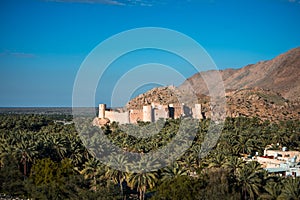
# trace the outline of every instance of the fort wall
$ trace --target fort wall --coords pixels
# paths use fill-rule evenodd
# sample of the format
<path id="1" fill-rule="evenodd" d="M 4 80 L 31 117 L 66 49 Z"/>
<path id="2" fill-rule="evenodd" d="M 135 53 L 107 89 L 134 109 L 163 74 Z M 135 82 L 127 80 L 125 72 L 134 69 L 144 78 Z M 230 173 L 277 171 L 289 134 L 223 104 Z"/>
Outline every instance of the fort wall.
<path id="1" fill-rule="evenodd" d="M 129 114 L 129 112 L 128 111 L 124 112 L 109 111 L 105 111 L 105 118 L 108 118 L 111 122 L 115 121 L 121 123 L 119 124 L 123 124 L 130 123 Z"/>
<path id="2" fill-rule="evenodd" d="M 134 124 L 138 122 L 139 121 L 143 121 L 143 110 L 130 110 L 129 113 L 130 123 L 133 123 Z"/>
<path id="3" fill-rule="evenodd" d="M 158 106 L 155 108 L 153 108 L 154 114 L 153 113 L 154 119 L 154 121 L 156 121 L 160 119 L 161 118 L 165 119 L 168 118 L 169 118 L 169 110 L 168 106 Z"/>
<path id="4" fill-rule="evenodd" d="M 107 119 L 107 123 L 115 121 L 121 124 L 133 123 L 134 124 L 140 121 L 151 122 L 155 122 L 161 118 L 165 119 L 170 118 L 176 119 L 182 117 L 193 117 L 197 119 L 203 119 L 202 108 L 201 104 L 196 104 L 194 108 L 190 108 L 182 104 L 178 104 L 160 105 L 158 104 L 146 105 L 141 109 L 134 109 L 127 111 L 121 110 L 106 110 L 106 104 L 99 104 L 99 108 L 98 121 L 103 119 Z"/>

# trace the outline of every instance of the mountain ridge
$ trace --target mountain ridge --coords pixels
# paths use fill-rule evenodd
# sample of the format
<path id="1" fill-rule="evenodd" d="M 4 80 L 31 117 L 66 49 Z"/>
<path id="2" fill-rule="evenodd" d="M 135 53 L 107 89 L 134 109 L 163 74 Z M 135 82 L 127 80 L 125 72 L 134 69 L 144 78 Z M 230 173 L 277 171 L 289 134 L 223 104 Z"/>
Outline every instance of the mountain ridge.
<path id="1" fill-rule="evenodd" d="M 268 89 L 281 94 L 285 98 L 291 100 L 300 100 L 300 78 L 299 80 L 300 72 L 300 47 L 296 47 L 270 60 L 265 61 L 261 61 L 255 64 L 249 64 L 244 67 L 236 69 L 229 68 L 224 70 L 218 70 L 223 80 L 225 89 L 228 90 L 237 90 L 247 88 L 259 88 Z M 190 87 L 197 93 L 208 95 L 209 93 L 205 83 L 204 79 L 210 81 L 209 76 L 212 71 L 204 71 L 196 74 L 188 78 L 179 88 L 184 90 Z"/>

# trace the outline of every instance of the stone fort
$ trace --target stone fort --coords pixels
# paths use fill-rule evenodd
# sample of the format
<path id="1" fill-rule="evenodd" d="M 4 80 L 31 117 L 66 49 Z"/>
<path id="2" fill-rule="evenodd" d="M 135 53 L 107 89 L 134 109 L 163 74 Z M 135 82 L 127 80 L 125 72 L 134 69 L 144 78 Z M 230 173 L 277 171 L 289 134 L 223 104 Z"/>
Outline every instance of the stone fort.
<path id="1" fill-rule="evenodd" d="M 195 104 L 192 108 L 185 105 L 177 103 L 177 104 L 162 105 L 154 103 L 150 105 L 145 105 L 140 109 L 131 109 L 127 110 L 121 109 L 107 109 L 105 104 L 99 104 L 99 111 L 98 118 L 95 117 L 94 124 L 102 126 L 109 123 L 114 121 L 120 124 L 135 124 L 140 121 L 149 122 L 154 122 L 160 119 L 168 119 L 166 118 L 176 119 L 182 117 L 192 117 L 196 119 L 204 119 L 206 115 L 202 112 L 202 108 L 201 104 Z"/>

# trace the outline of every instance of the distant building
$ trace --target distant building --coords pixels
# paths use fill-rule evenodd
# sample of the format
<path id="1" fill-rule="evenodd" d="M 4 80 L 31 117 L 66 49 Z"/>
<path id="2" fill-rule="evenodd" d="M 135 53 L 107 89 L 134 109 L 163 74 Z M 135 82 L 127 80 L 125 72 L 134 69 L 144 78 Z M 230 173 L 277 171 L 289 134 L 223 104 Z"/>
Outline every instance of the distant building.
<path id="1" fill-rule="evenodd" d="M 273 150 L 265 149 L 264 151 L 264 155 L 255 157 L 252 159 L 258 161 L 267 172 L 277 174 L 281 176 L 300 176 L 300 152 L 298 151 L 288 151 L 286 147 L 283 147 L 282 150 Z"/>

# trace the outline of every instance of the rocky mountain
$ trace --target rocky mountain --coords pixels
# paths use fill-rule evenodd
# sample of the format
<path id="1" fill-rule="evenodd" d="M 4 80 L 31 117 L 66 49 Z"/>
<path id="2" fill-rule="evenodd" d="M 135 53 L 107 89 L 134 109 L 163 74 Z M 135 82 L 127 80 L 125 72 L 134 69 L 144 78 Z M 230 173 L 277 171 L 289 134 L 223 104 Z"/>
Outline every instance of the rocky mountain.
<path id="1" fill-rule="evenodd" d="M 271 90 L 280 94 L 285 98 L 291 100 L 299 100 L 300 98 L 300 47 L 298 47 L 280 55 L 273 59 L 268 61 L 263 61 L 255 64 L 249 65 L 239 69 L 228 69 L 219 71 L 221 75 L 224 82 L 224 86 L 226 90 L 238 90 L 246 88 L 260 88 L 267 89 Z M 205 83 L 203 77 L 205 77 L 205 80 L 210 80 L 211 75 L 215 71 L 208 71 L 204 72 L 198 73 L 191 77 L 186 80 L 179 88 L 186 90 L 190 89 L 191 86 L 194 89 L 196 93 L 204 94 L 208 95 L 208 91 Z"/>
<path id="2" fill-rule="evenodd" d="M 183 102 L 191 106 L 198 102 L 202 104 L 203 110 L 206 117 L 210 117 L 210 99 L 208 90 L 205 81 L 210 81 L 214 84 L 214 77 L 216 73 L 220 73 L 224 82 L 224 85 L 227 105 L 226 108 L 226 116 L 231 117 L 245 116 L 248 117 L 257 117 L 263 120 L 279 121 L 281 120 L 300 119 L 300 48 L 295 48 L 269 61 L 264 61 L 238 69 L 229 69 L 218 71 L 208 71 L 199 73 L 187 79 L 182 85 L 177 88 L 172 86 L 155 88 L 133 99 L 126 105 L 127 109 L 136 109 L 148 104 L 157 103 L 164 105 L 172 103 L 179 103 Z M 192 92 L 197 98 L 196 102 L 189 97 Z"/>
<path id="3" fill-rule="evenodd" d="M 154 88 L 150 90 L 145 93 L 139 95 L 128 102 L 126 106 L 127 109 L 142 109 L 143 104 L 144 105 L 149 105 L 153 103 L 162 105 L 177 104 L 185 103 L 191 106 L 196 103 L 198 102 L 202 104 L 206 104 L 208 103 L 210 99 L 207 95 L 197 94 L 196 93 L 194 97 L 192 97 L 179 89 L 173 86 L 167 86 L 165 87 L 160 87 Z M 191 101 L 192 98 L 195 101 Z"/>
<path id="4" fill-rule="evenodd" d="M 292 101 L 287 100 L 278 93 L 276 93 L 270 90 L 255 88 L 247 89 L 244 89 L 235 91 L 230 94 L 227 94 L 226 99 L 227 103 L 226 112 L 228 117 L 237 117 L 241 116 L 248 117 L 257 117 L 263 120 L 278 121 L 291 120 L 295 119 L 299 119 L 300 115 L 299 114 L 300 110 L 299 103 Z"/>
<path id="5" fill-rule="evenodd" d="M 176 88 L 172 86 L 167 86 L 169 87 L 161 87 L 155 88 L 146 92 L 147 93 L 141 94 L 139 95 L 127 103 L 126 108 L 129 109 L 142 109 L 142 106 L 145 105 L 149 105 L 152 103 L 157 103 L 162 105 L 166 105 L 179 102 L 175 94 L 175 92 Z"/>

